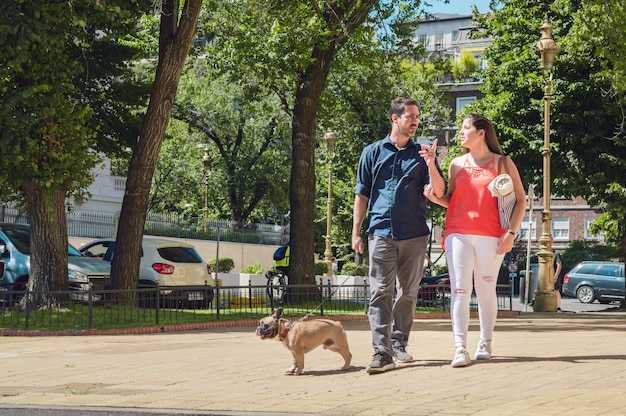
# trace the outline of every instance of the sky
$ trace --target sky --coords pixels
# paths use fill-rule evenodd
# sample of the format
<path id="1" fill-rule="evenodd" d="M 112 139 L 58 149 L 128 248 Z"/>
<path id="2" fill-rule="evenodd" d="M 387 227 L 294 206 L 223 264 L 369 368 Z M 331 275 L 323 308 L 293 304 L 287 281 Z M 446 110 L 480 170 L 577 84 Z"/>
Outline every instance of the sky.
<path id="1" fill-rule="evenodd" d="M 427 9 L 432 13 L 447 13 L 468 14 L 472 14 L 472 5 L 476 5 L 480 13 L 489 12 L 489 6 L 490 0 L 450 0 L 448 4 L 444 4 L 443 0 L 426 0 L 433 5 Z"/>

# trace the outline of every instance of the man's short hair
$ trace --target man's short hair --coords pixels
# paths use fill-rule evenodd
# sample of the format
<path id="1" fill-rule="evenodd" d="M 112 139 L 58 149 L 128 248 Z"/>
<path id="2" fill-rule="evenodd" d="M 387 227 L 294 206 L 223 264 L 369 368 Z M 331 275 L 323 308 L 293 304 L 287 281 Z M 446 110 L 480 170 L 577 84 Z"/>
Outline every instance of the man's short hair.
<path id="1" fill-rule="evenodd" d="M 404 113 L 406 106 L 410 106 L 414 105 L 419 108 L 418 102 L 415 99 L 402 97 L 398 97 L 391 101 L 390 110 L 389 115 L 390 119 L 393 114 L 400 116 Z"/>

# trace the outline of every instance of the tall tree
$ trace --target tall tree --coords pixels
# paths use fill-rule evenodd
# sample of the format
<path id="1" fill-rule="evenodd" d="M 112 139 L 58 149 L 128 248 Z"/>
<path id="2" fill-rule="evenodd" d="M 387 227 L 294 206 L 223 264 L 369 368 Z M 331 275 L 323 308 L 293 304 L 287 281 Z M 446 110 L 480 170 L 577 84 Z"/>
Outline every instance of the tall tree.
<path id="1" fill-rule="evenodd" d="M 0 7 L 0 42 L 2 49 L 0 60 L 0 92 L 3 98 L 0 102 L 0 141 L 4 150 L 0 158 L 0 187 L 12 190 L 25 201 L 32 230 L 30 289 L 40 291 L 67 289 L 68 283 L 68 242 L 64 200 L 69 193 L 78 192 L 92 181 L 90 172 L 97 162 L 96 143 L 117 139 L 121 120 L 130 119 L 129 102 L 125 102 L 123 93 L 114 102 L 111 95 L 119 91 L 120 80 L 128 73 L 124 61 L 131 59 L 139 52 L 130 45 L 122 45 L 118 40 L 137 29 L 135 19 L 147 1 L 82 1 L 62 2 L 50 0 L 3 1 Z M 34 302 L 42 306 L 54 303 L 55 299 L 42 296 Z"/>
<path id="2" fill-rule="evenodd" d="M 525 183 L 540 183 L 542 178 L 543 116 L 543 82 L 533 47 L 539 38 L 544 15 L 552 22 L 554 40 L 562 47 L 557 59 L 552 86 L 551 109 L 551 176 L 554 194 L 566 196 L 581 196 L 591 203 L 600 205 L 616 220 L 623 253 L 626 254 L 626 238 L 624 234 L 626 219 L 626 141 L 624 126 L 626 101 L 623 92 L 623 71 L 624 41 L 614 34 L 615 21 L 624 24 L 624 12 L 619 2 L 562 0 L 556 2 L 510 0 L 492 18 L 481 21 L 494 41 L 485 53 L 490 65 L 486 72 L 485 87 L 486 97 L 478 103 L 478 110 L 486 113 L 496 123 L 504 149 L 515 158 Z"/>
<path id="3" fill-rule="evenodd" d="M 273 193 L 285 196 L 284 189 L 287 181 L 290 147 L 285 139 L 289 137 L 289 119 L 280 107 L 280 103 L 272 92 L 262 86 L 249 75 L 236 80 L 217 74 L 208 59 L 202 58 L 190 65 L 182 80 L 172 117 L 187 123 L 191 131 L 199 132 L 202 141 L 212 155 L 211 189 L 218 187 L 212 194 L 214 209 L 234 221 L 245 223 L 263 199 L 270 200 Z M 276 201 L 276 207 L 287 206 L 285 202 Z"/>
<path id="4" fill-rule="evenodd" d="M 317 127 L 317 111 L 332 62 L 339 50 L 351 41 L 367 43 L 376 48 L 374 35 L 378 22 L 392 23 L 386 26 L 392 34 L 406 33 L 419 10 L 419 1 L 326 1 L 287 0 L 282 2 L 238 0 L 229 2 L 209 2 L 216 15 L 214 32 L 220 33 L 215 40 L 215 51 L 226 71 L 236 77 L 240 76 L 241 68 L 256 72 L 256 78 L 261 80 L 278 95 L 292 122 L 292 165 L 290 187 L 291 225 L 291 252 L 290 263 L 292 283 L 313 283 L 315 278 L 313 258 L 314 247 L 315 167 L 315 150 L 317 139 L 326 129 Z M 389 41 L 401 47 L 400 37 L 392 37 Z"/>
<path id="5" fill-rule="evenodd" d="M 192 42 L 196 36 L 198 17 L 201 10 L 202 0 L 185 0 L 181 10 L 180 0 L 163 0 L 154 3 L 160 5 L 159 50 L 158 62 L 150 99 L 139 137 L 131 158 L 125 192 L 118 227 L 116 255 L 112 262 L 111 279 L 115 288 L 136 288 L 141 252 L 141 245 L 148 205 L 150 187 L 160 149 L 172 110 L 181 73 Z"/>

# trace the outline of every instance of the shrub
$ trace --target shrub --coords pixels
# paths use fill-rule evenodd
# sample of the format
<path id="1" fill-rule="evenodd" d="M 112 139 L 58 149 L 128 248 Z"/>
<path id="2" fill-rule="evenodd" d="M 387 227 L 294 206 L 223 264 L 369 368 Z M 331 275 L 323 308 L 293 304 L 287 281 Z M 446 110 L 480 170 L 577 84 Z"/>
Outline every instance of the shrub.
<path id="1" fill-rule="evenodd" d="M 257 260 L 255 263 L 244 266 L 241 270 L 241 273 L 256 274 L 263 274 L 265 270 L 264 269 Z"/>
<path id="2" fill-rule="evenodd" d="M 317 260 L 316 262 L 315 260 L 315 275 L 323 275 L 328 272 L 328 266 L 326 262 L 321 260 Z"/>
<path id="3" fill-rule="evenodd" d="M 355 264 L 353 261 L 346 261 L 343 266 L 341 275 L 363 276 L 367 276 L 368 274 L 368 267 L 364 262 L 357 270 Z"/>
<path id="4" fill-rule="evenodd" d="M 213 270 L 214 272 L 229 273 L 234 267 L 234 261 L 232 258 L 224 257 L 220 257 L 218 263 L 218 269 L 220 270 Z M 216 260 L 217 259 L 213 258 L 208 261 L 208 263 L 214 268 L 215 266 Z"/>

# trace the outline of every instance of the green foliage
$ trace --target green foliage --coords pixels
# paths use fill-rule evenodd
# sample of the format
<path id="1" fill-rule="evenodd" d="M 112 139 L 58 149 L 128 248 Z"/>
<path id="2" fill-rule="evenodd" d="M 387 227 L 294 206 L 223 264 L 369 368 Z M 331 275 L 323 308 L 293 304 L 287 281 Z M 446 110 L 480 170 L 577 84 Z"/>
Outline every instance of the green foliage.
<path id="1" fill-rule="evenodd" d="M 465 51 L 461 53 L 458 63 L 452 57 L 451 60 L 452 74 L 458 79 L 468 78 L 478 71 L 479 65 L 478 60 L 469 52 Z"/>
<path id="2" fill-rule="evenodd" d="M 244 266 L 241 270 L 241 273 L 254 274 L 262 274 L 266 271 L 264 269 L 259 262 L 260 261 L 255 261 L 255 263 Z"/>
<path id="3" fill-rule="evenodd" d="M 603 236 L 607 245 L 615 247 L 621 247 L 625 232 L 626 222 L 623 217 L 618 216 L 620 215 L 619 210 L 611 210 L 602 216 L 595 219 L 590 225 L 589 230 L 592 234 L 601 235 Z M 623 252 L 621 257 L 625 257 Z"/>
<path id="4" fill-rule="evenodd" d="M 608 246 L 601 244 L 596 241 L 584 240 L 574 240 L 566 250 L 561 254 L 562 256 L 563 269 L 566 271 L 573 267 L 578 263 L 582 261 L 589 260 L 601 261 L 622 260 L 623 256 L 619 248 Z"/>
<path id="5" fill-rule="evenodd" d="M 174 150 L 163 147 L 160 160 L 165 160 L 157 171 L 167 175 L 163 183 L 171 184 L 162 189 L 154 187 L 152 192 L 164 206 L 176 199 L 180 200 L 180 195 L 167 189 L 180 184 L 167 178 L 174 173 L 170 163 L 172 159 L 182 159 L 177 170 L 189 179 L 189 198 L 193 198 L 198 207 L 204 206 L 204 189 L 198 190 L 198 185 L 204 183 L 204 175 L 209 174 L 209 207 L 213 217 L 227 218 L 245 223 L 255 213 L 264 219 L 274 211 L 289 212 L 289 162 L 291 154 L 289 117 L 282 110 L 279 100 L 266 88 L 251 75 L 233 80 L 213 68 L 214 64 L 207 58 L 198 58 L 187 66 L 182 78 L 173 115 L 179 121 L 176 131 L 171 125 L 168 131 L 171 136 L 168 140 L 179 144 Z M 207 147 L 212 162 L 209 171 L 204 172 L 201 162 L 202 152 L 197 149 Z M 180 147 L 186 149 L 185 154 L 178 151 Z M 191 165 L 197 169 L 186 169 Z"/>
<path id="6" fill-rule="evenodd" d="M 366 264 L 362 264 L 358 269 L 353 261 L 347 261 L 343 265 L 341 275 L 362 276 L 368 276 L 368 267 Z"/>
<path id="7" fill-rule="evenodd" d="M 401 45 L 409 47 L 414 43 L 404 41 L 410 39 L 411 30 L 419 21 L 420 1 L 399 1 L 379 2 L 372 0 L 353 2 L 312 2 L 297 0 L 282 1 L 279 8 L 274 1 L 235 0 L 228 2 L 208 1 L 207 5 L 210 10 L 218 10 L 206 28 L 212 33 L 228 34 L 213 38 L 209 55 L 217 57 L 221 69 L 231 80 L 240 79 L 242 71 L 272 90 L 280 100 L 282 108 L 291 117 L 292 165 L 290 189 L 292 244 L 297 248 L 291 262 L 297 279 L 310 279 L 313 271 L 310 254 L 314 251 L 314 237 L 309 225 L 318 217 L 314 214 L 316 183 L 314 160 L 317 134 L 320 130 L 317 121 L 320 98 L 338 51 L 354 49 L 361 63 L 367 63 L 365 51 L 379 51 L 380 45 L 376 39 L 386 38 L 388 45 Z M 385 27 L 392 36 L 386 36 L 382 32 L 376 37 L 376 27 Z"/>
<path id="8" fill-rule="evenodd" d="M 449 272 L 448 267 L 446 266 L 441 266 L 437 265 L 439 266 L 435 266 L 434 272 L 433 270 L 434 275 L 439 275 L 444 274 Z"/>
<path id="9" fill-rule="evenodd" d="M 3 2 L 0 11 L 4 18 L 0 28 L 0 43 L 4 46 L 0 64 L 0 94 L 4 97 L 0 104 L 0 142 L 5 150 L 0 158 L 1 172 L 12 172 L 0 178 L 3 187 L 18 190 L 25 184 L 35 184 L 51 193 L 60 189 L 72 192 L 88 185 L 92 180 L 89 173 L 96 164 L 99 157 L 93 152 L 98 142 L 111 143 L 115 132 L 133 133 L 131 106 L 142 96 L 132 83 L 124 82 L 124 75 L 128 74 L 124 61 L 136 56 L 137 51 L 117 43 L 118 35 L 136 30 L 135 17 L 141 9 L 140 2 L 111 1 L 112 10 L 86 1 L 68 3 L 49 1 L 24 1 L 20 2 Z"/>
<path id="10" fill-rule="evenodd" d="M 210 264 L 213 268 L 213 272 L 226 273 L 228 273 L 233 270 L 234 266 L 234 261 L 232 258 L 226 257 L 220 257 L 218 263 L 217 261 L 218 266 L 218 270 L 215 270 L 216 258 L 215 260 L 215 257 L 208 260 L 208 264 Z"/>
<path id="11" fill-rule="evenodd" d="M 318 261 L 315 261 L 315 266 L 314 271 L 315 269 L 315 275 L 323 275 L 328 272 L 328 264 L 324 261 L 320 260 L 316 260 Z"/>

